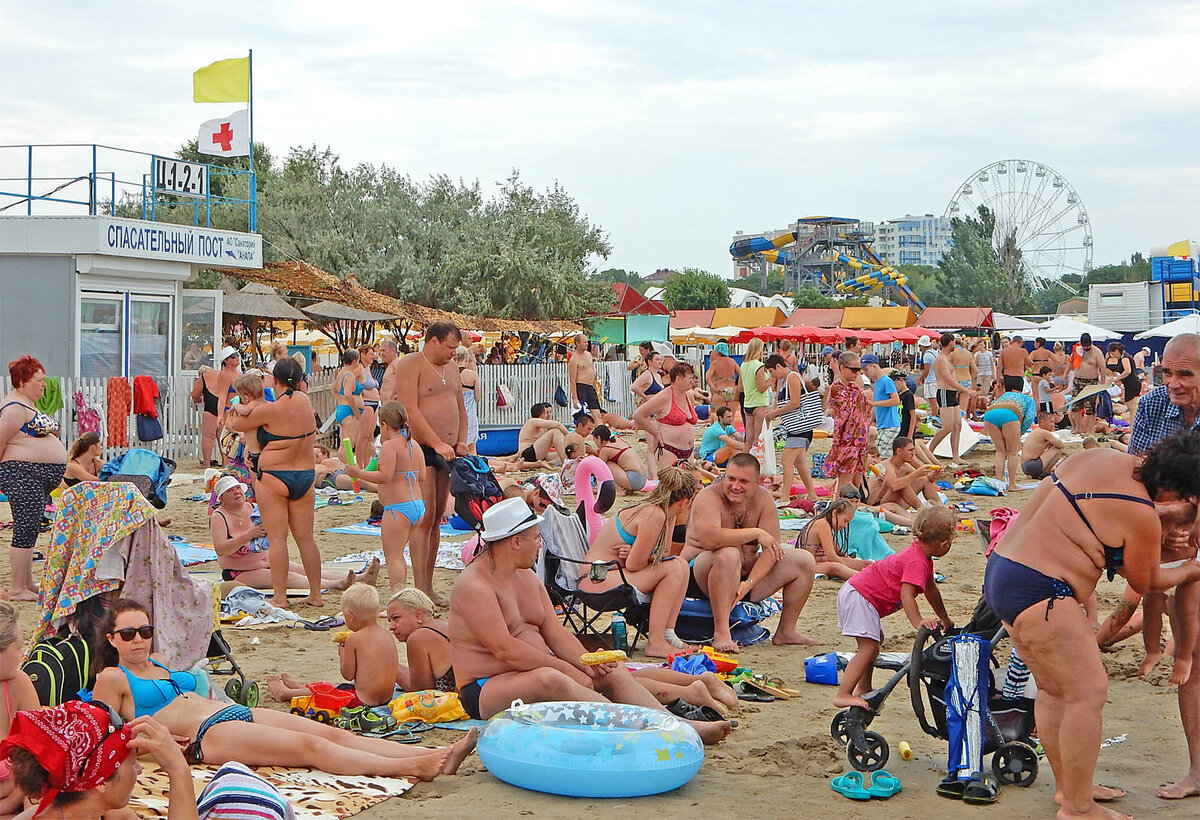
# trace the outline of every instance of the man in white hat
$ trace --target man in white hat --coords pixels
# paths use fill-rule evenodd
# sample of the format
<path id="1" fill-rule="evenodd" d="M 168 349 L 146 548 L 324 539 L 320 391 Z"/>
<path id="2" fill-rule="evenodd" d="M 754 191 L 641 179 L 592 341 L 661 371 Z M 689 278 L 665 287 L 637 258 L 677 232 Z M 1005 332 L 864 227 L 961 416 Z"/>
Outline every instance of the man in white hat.
<path id="1" fill-rule="evenodd" d="M 930 418 L 935 417 L 939 414 L 936 394 L 937 390 L 936 374 L 934 372 L 934 364 L 938 354 L 933 350 L 931 338 L 927 335 L 922 335 L 918 341 L 919 354 L 918 363 L 921 369 L 920 382 L 922 390 L 922 397 L 928 401 Z"/>
<path id="2" fill-rule="evenodd" d="M 575 636 L 560 623 L 543 584 L 532 569 L 542 546 L 538 526 L 542 519 L 520 496 L 497 503 L 483 513 L 482 551 L 459 576 L 451 594 L 449 629 L 453 666 L 460 685 L 460 702 L 470 717 L 484 720 L 509 707 L 516 698 L 528 703 L 559 700 L 621 703 L 663 709 L 650 692 L 632 677 L 622 662 L 585 667 L 579 659 L 587 651 Z M 732 730 L 728 721 L 691 723 L 706 743 L 716 743 Z"/>

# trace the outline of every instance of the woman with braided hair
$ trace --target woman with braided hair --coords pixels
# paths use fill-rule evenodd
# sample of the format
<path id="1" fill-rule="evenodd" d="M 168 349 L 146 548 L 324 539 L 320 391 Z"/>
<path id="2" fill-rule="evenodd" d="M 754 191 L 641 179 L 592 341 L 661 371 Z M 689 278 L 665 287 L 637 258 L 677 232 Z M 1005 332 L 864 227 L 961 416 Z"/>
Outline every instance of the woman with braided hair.
<path id="1" fill-rule="evenodd" d="M 604 524 L 586 556 L 588 562 L 618 562 L 627 581 L 645 595 L 651 596 L 646 656 L 663 658 L 689 648 L 675 635 L 674 628 L 686 590 L 689 576 L 687 563 L 671 554 L 672 537 L 676 524 L 686 522 L 692 501 L 700 486 L 692 473 L 674 467 L 659 470 L 659 485 L 644 502 L 621 510 Z M 590 567 L 584 566 L 579 588 L 590 593 L 606 591 L 620 584 L 620 573 L 611 573 L 598 582 L 587 575 Z"/>

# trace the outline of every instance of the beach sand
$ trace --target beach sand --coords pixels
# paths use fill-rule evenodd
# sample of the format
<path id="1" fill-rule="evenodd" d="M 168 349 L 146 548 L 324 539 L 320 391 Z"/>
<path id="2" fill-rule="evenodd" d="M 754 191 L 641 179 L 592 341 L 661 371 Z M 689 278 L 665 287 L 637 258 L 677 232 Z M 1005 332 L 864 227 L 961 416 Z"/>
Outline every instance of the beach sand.
<path id="1" fill-rule="evenodd" d="M 398 818 L 426 812 L 439 818 L 519 816 L 572 817 L 594 810 L 637 811 L 670 817 L 728 814 L 743 817 L 809 817 L 832 813 L 836 817 L 962 816 L 1053 817 L 1053 778 L 1044 760 L 1036 783 L 1028 789 L 1005 787 L 995 809 L 974 808 L 938 797 L 933 791 L 945 768 L 947 742 L 923 734 L 910 705 L 907 686 L 901 682 L 872 726 L 890 742 L 891 757 L 886 768 L 902 780 L 905 789 L 885 805 L 856 804 L 831 791 L 828 779 L 849 769 L 844 752 L 829 736 L 834 687 L 803 683 L 804 658 L 823 651 L 853 651 L 854 641 L 842 638 L 836 626 L 835 601 L 839 583 L 819 580 L 800 620 L 801 630 L 826 642 L 824 647 L 773 647 L 769 642 L 745 649 L 738 659 L 758 672 L 782 678 L 802 695 L 768 704 L 742 704 L 739 727 L 724 744 L 709 749 L 701 771 L 689 784 L 669 794 L 632 800 L 580 800 L 524 791 L 496 780 L 473 755 L 456 776 L 416 785 L 405 797 L 388 800 L 359 815 L 364 818 Z M 1103 655 L 1112 680 L 1105 716 L 1104 737 L 1128 735 L 1125 741 L 1101 750 L 1096 781 L 1126 788 L 1131 794 L 1112 807 L 1140 816 L 1196 817 L 1200 799 L 1171 803 L 1155 798 L 1154 788 L 1182 776 L 1186 768 L 1186 752 L 1173 689 L 1165 683 L 1169 657 L 1145 683 L 1135 677 L 1142 654 L 1140 636 Z M 266 675 L 286 671 L 302 680 L 338 680 L 337 658 L 328 633 L 289 629 L 247 630 L 226 628 L 224 632 L 239 662 L 262 686 L 264 707 L 287 708 L 271 702 L 265 688 Z M 984 562 L 974 533 L 959 533 L 950 554 L 936 563 L 947 577 L 940 589 L 955 622 L 966 622 L 980 595 Z M 366 519 L 367 503 L 316 510 L 317 539 L 325 559 L 380 547 L 379 538 L 330 534 L 319 530 Z M 197 542 L 208 542 L 206 504 L 181 500 L 201 489 L 199 483 L 172 485 L 166 514 L 174 520 L 168 531 Z M 911 651 L 913 633 L 902 613 L 886 619 L 884 651 Z M 952 500 L 975 500 L 983 518 L 992 506 L 1021 507 L 1029 492 L 998 499 L 950 494 Z M 1102 619 L 1114 607 L 1124 587 L 1101 580 L 1098 593 Z M 992 450 L 983 444 L 963 460 L 990 474 Z M 296 610 L 305 618 L 338 612 L 338 593 L 328 594 L 323 612 L 304 606 Z M 448 596 L 457 573 L 438 569 L 435 582 L 439 593 Z M 425 735 L 428 744 L 450 743 L 461 734 L 433 729 Z M 27 631 L 35 618 L 36 604 L 17 604 Z M 899 759 L 898 742 L 907 740 L 916 755 L 910 762 Z M 911 538 L 886 537 L 894 549 L 906 546 Z M 8 583 L 7 562 L 1 562 L 0 583 Z M 193 464 L 183 464 L 179 472 L 200 472 Z M 386 597 L 386 574 L 380 576 L 381 597 Z M 874 682 L 881 685 L 888 673 L 878 670 Z M 828 450 L 828 441 L 817 441 L 814 451 Z M 7 518 L 7 507 L 0 504 L 0 518 Z"/>

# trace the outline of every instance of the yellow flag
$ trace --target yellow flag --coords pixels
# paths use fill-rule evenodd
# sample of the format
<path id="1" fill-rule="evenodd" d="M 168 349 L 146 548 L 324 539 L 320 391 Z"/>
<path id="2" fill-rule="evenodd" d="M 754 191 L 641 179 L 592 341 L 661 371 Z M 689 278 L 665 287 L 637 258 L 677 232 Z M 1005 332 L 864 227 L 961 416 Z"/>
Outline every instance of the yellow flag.
<path id="1" fill-rule="evenodd" d="M 193 73 L 194 102 L 248 102 L 250 91 L 250 66 L 249 57 L 244 57 L 218 61 L 198 70 Z"/>

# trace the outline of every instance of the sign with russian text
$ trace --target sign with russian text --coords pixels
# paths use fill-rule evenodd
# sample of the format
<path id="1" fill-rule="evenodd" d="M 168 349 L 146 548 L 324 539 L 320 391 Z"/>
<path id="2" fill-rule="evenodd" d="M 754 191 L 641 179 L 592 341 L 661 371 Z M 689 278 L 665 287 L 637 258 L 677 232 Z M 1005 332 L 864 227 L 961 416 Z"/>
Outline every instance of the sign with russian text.
<path id="1" fill-rule="evenodd" d="M 132 257 L 178 261 L 217 267 L 261 268 L 262 264 L 262 238 L 256 234 L 137 220 L 113 219 L 99 219 L 98 223 L 99 235 L 99 252 Z"/>
<path id="2" fill-rule="evenodd" d="M 152 160 L 152 180 L 154 189 L 158 191 L 190 196 L 205 197 L 208 193 L 208 166 L 201 163 L 193 163 L 166 157 L 154 156 Z"/>

